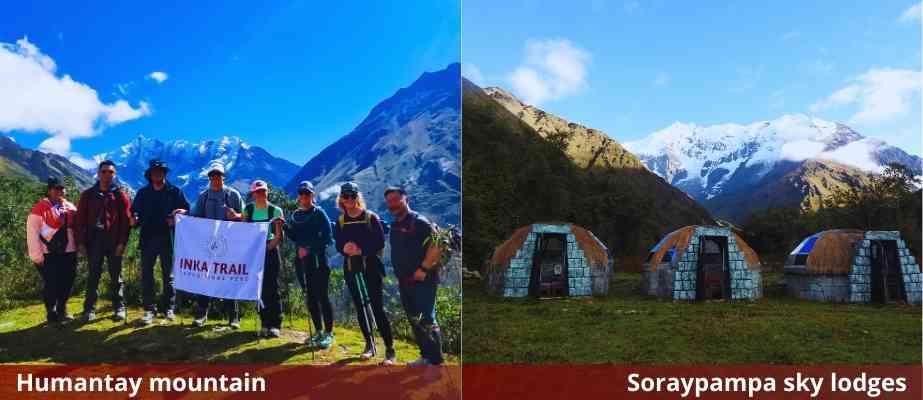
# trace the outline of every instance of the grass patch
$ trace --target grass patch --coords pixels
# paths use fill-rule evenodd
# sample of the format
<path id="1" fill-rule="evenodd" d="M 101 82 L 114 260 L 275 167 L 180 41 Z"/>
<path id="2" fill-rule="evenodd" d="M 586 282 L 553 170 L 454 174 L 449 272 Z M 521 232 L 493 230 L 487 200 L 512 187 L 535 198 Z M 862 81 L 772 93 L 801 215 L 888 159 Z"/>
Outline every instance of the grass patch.
<path id="1" fill-rule="evenodd" d="M 258 317 L 252 313 L 243 315 L 241 330 L 228 330 L 224 318 L 211 319 L 204 327 L 195 327 L 189 314 L 181 313 L 173 323 L 167 323 L 158 317 L 152 326 L 142 326 L 139 321 L 143 311 L 139 308 L 130 306 L 128 323 L 111 320 L 112 310 L 107 306 L 98 310 L 98 320 L 85 324 L 78 320 L 61 327 L 46 324 L 43 304 L 34 304 L 0 313 L 0 363 L 83 364 L 120 363 L 245 363 L 296 364 L 374 364 L 380 362 L 384 353 L 384 345 L 376 334 L 380 356 L 364 363 L 357 357 L 365 346 L 360 330 L 342 326 L 335 326 L 336 341 L 330 350 L 310 352 L 304 342 L 309 321 L 304 317 L 284 321 L 282 337 L 273 339 L 259 339 L 256 334 L 259 327 Z M 402 340 L 394 340 L 399 364 L 418 358 L 417 346 Z M 83 298 L 71 298 L 68 310 L 81 310 Z M 447 356 L 447 363 L 458 364 L 457 356 Z"/>
<path id="2" fill-rule="evenodd" d="M 782 276 L 776 272 L 763 274 L 767 297 L 758 301 L 719 301 L 690 303 L 661 300 L 641 295 L 639 290 L 640 274 L 618 272 L 611 283 L 609 296 L 603 298 L 529 299 L 505 299 L 487 296 L 478 283 L 465 282 L 463 303 L 464 311 L 463 350 L 466 363 L 610 363 L 667 364 L 826 364 L 835 363 L 858 364 L 921 364 L 921 307 L 905 305 L 858 305 L 809 302 L 787 298 L 779 288 Z"/>

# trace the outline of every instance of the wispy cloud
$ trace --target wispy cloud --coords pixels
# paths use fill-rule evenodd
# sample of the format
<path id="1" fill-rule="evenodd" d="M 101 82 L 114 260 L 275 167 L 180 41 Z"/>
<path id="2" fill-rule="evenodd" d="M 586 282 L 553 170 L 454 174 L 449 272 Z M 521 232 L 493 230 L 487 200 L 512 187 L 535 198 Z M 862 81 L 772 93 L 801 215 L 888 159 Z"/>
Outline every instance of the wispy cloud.
<path id="1" fill-rule="evenodd" d="M 154 71 L 147 75 L 148 78 L 153 80 L 157 82 L 158 84 L 162 83 L 168 79 L 168 75 L 164 72 L 160 71 Z"/>
<path id="2" fill-rule="evenodd" d="M 921 15 L 923 15 L 923 3 L 916 3 L 908 8 L 902 13 L 898 19 L 902 22 L 919 22 L 921 19 Z"/>
<path id="3" fill-rule="evenodd" d="M 800 37 L 801 33 L 800 31 L 794 30 L 790 30 L 792 31 L 785 32 L 781 37 L 781 39 L 786 41 L 796 39 L 796 38 Z"/>
<path id="4" fill-rule="evenodd" d="M 515 93 L 529 103 L 537 104 L 575 94 L 586 85 L 587 66 L 591 58 L 590 53 L 572 44 L 568 39 L 552 39 L 550 40 L 531 40 L 526 43 L 526 55 L 523 61 L 509 76 L 509 80 Z"/>
<path id="5" fill-rule="evenodd" d="M 850 118 L 850 123 L 863 124 L 885 122 L 908 113 L 912 98 L 919 94 L 921 89 L 921 72 L 912 70 L 884 68 L 874 68 L 850 80 L 848 85 L 839 89 L 824 99 L 815 103 L 811 107 L 811 111 L 815 113 L 824 110 L 851 105 L 856 105 L 858 109 Z"/>
<path id="6" fill-rule="evenodd" d="M 666 86 L 670 83 L 671 79 L 671 77 L 668 73 L 661 72 L 655 77 L 653 81 L 653 85 L 656 87 L 662 87 Z"/>
<path id="7" fill-rule="evenodd" d="M 39 48 L 24 37 L 14 43 L 0 43 L 0 89 L 0 122 L 0 131 L 44 132 L 52 136 L 39 144 L 41 150 L 69 156 L 72 139 L 92 137 L 108 127 L 151 114 L 151 107 L 143 101 L 135 108 L 123 99 L 110 103 L 105 103 L 100 100 L 95 90 L 87 85 L 73 80 L 69 75 L 58 75 L 54 60 L 41 52 Z"/>
<path id="8" fill-rule="evenodd" d="M 472 63 L 464 62 L 461 66 L 461 75 L 477 85 L 482 86 L 484 85 L 484 77 L 480 69 L 476 65 Z"/>

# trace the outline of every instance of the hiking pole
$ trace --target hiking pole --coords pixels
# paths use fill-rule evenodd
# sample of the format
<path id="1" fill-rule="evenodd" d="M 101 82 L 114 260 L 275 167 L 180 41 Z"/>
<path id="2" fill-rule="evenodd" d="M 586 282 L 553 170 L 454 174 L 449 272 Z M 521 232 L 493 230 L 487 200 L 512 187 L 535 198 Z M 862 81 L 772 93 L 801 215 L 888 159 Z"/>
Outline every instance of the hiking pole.
<path id="1" fill-rule="evenodd" d="M 373 325 L 377 325 L 375 319 L 370 302 L 370 300 L 367 289 L 367 281 L 365 280 L 364 269 L 355 274 L 355 277 L 360 296 L 360 302 L 362 303 L 362 307 L 366 315 L 366 326 L 370 335 L 373 348 L 374 348 L 374 336 Z"/>
<path id="2" fill-rule="evenodd" d="M 301 263 L 302 269 L 301 269 L 304 274 L 304 286 L 301 290 L 301 294 L 304 299 L 304 303 L 305 309 L 308 313 L 308 341 L 309 343 L 314 336 L 314 321 L 311 314 L 311 308 L 310 301 L 308 301 L 308 293 L 311 289 L 311 283 L 308 279 L 308 272 L 304 264 L 304 259 L 298 256 L 296 249 L 295 255 Z M 314 351 L 315 345 L 310 345 L 307 347 L 311 349 L 311 361 L 317 361 Z M 317 254 L 314 254 L 315 265 L 317 261 Z M 297 267 L 295 273 L 298 274 Z"/>

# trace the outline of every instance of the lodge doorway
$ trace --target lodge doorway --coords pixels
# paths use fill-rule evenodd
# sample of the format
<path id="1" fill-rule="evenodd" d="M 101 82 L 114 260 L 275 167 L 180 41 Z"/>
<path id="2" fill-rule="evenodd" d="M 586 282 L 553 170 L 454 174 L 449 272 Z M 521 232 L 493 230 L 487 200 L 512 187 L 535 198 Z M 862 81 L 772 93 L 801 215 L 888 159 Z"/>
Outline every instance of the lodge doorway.
<path id="1" fill-rule="evenodd" d="M 896 242 L 892 240 L 871 240 L 869 256 L 871 260 L 871 302 L 884 303 L 900 301 L 905 298 L 903 282 Z"/>
<path id="2" fill-rule="evenodd" d="M 568 296 L 567 250 L 567 240 L 565 234 L 553 233 L 544 233 L 537 236 L 530 283 L 533 295 L 540 297 L 563 297 Z"/>
<path id="3" fill-rule="evenodd" d="M 696 300 L 730 299 L 730 277 L 728 265 L 728 255 L 727 238 L 719 236 L 700 236 L 699 241 L 699 248 L 696 287 Z"/>

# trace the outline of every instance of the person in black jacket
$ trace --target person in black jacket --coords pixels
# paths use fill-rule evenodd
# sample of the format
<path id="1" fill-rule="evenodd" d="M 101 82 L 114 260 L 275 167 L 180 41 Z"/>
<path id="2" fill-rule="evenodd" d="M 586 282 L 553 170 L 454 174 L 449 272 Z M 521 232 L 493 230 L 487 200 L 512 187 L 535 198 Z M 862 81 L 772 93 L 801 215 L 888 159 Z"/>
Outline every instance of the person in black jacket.
<path id="1" fill-rule="evenodd" d="M 303 180 L 298 187 L 298 200 L 299 208 L 290 215 L 284 226 L 286 234 L 297 245 L 297 253 L 295 258 L 296 274 L 299 283 L 306 296 L 306 301 L 316 333 L 307 339 L 306 344 L 328 350 L 334 341 L 333 327 L 334 321 L 332 305 L 328 294 L 330 271 L 325 248 L 331 243 L 331 224 L 325 211 L 315 204 L 313 183 Z"/>
<path id="2" fill-rule="evenodd" d="M 173 259 L 173 239 L 174 209 L 189 209 L 189 204 L 182 190 L 166 181 L 166 176 L 169 171 L 167 164 L 159 160 L 151 160 L 145 174 L 149 184 L 141 188 L 136 194 L 132 206 L 136 226 L 140 226 L 139 246 L 141 254 L 142 296 L 145 312 L 142 318 L 142 323 L 147 325 L 153 322 L 156 310 L 154 302 L 155 294 L 154 264 L 159 256 L 161 265 L 162 291 L 160 306 L 166 320 L 173 321 L 176 294 L 172 269 Z"/>
<path id="3" fill-rule="evenodd" d="M 344 278 L 351 294 L 357 313 L 357 317 L 367 345 L 359 357 L 365 361 L 376 356 L 377 352 L 371 330 L 373 318 L 386 347 L 383 365 L 394 365 L 396 359 L 390 323 L 383 305 L 383 281 L 385 270 L 381 258 L 385 243 L 383 227 L 378 216 L 366 208 L 364 198 L 355 183 L 347 182 L 341 186 L 337 201 L 337 205 L 341 212 L 335 230 L 335 243 L 337 251 L 344 256 Z"/>

